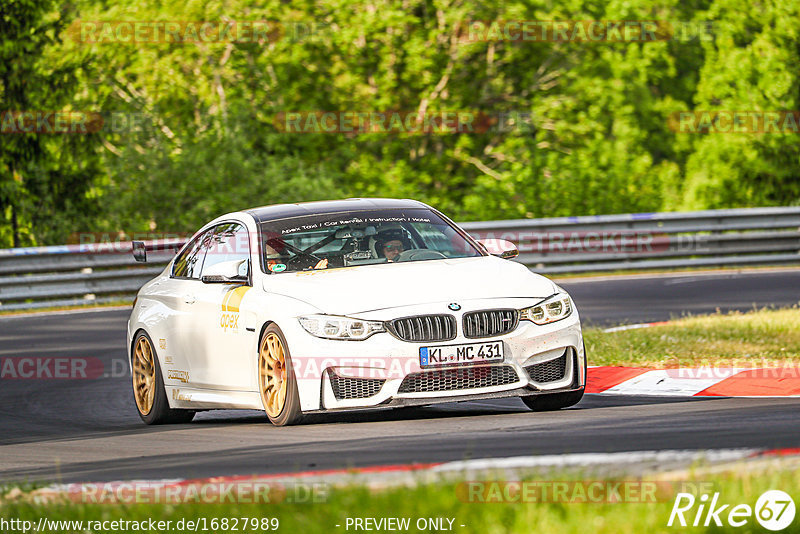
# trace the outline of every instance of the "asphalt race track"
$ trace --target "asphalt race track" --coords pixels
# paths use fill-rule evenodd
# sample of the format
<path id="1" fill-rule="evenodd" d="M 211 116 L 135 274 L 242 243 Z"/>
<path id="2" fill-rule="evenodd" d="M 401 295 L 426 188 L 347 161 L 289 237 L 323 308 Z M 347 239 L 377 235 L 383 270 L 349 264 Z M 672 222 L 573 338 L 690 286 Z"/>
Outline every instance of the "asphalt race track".
<path id="1" fill-rule="evenodd" d="M 346 467 L 574 452 L 608 452 L 634 450 L 758 447 L 800 447 L 798 424 L 799 399 L 676 399 L 587 395 L 575 408 L 554 413 L 532 413 L 517 399 L 441 405 L 437 407 L 315 417 L 313 424 L 283 428 L 271 427 L 261 413 L 228 411 L 200 413 L 191 425 L 148 427 L 140 422 L 133 403 L 129 377 L 124 370 L 126 309 L 0 319 L 0 357 L 96 357 L 113 376 L 92 380 L 0 380 L 0 481 L 42 480 L 63 482 L 179 478 L 315 470 Z M 663 320 L 686 313 L 751 309 L 755 306 L 792 306 L 800 301 L 800 270 L 777 270 L 574 280 L 560 284 L 573 295 L 585 323 L 605 325 Z"/>

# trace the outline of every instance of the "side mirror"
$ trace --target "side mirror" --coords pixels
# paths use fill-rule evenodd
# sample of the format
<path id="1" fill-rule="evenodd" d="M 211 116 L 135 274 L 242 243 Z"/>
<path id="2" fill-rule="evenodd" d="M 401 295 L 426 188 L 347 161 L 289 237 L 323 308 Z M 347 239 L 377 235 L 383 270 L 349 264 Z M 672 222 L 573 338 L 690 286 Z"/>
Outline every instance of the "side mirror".
<path id="1" fill-rule="evenodd" d="M 132 248 L 133 256 L 136 262 L 147 262 L 147 255 L 146 246 L 144 241 L 132 241 Z"/>
<path id="2" fill-rule="evenodd" d="M 231 261 L 223 262 L 211 266 L 204 270 L 201 279 L 203 283 L 223 283 L 227 284 L 234 283 L 244 283 L 248 282 L 248 276 L 245 274 L 240 274 L 240 270 L 243 263 L 249 264 L 248 260 L 235 260 Z"/>
<path id="3" fill-rule="evenodd" d="M 499 239 L 486 239 L 477 241 L 492 255 L 505 259 L 509 259 L 519 256 L 519 249 L 510 241 Z"/>

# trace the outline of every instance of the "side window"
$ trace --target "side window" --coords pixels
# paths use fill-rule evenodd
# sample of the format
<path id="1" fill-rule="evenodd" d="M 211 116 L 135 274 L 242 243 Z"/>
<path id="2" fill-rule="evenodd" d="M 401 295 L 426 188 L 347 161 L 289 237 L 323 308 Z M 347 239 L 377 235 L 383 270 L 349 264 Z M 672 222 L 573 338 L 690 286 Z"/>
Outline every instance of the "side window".
<path id="1" fill-rule="evenodd" d="M 174 262 L 172 272 L 172 277 L 200 279 L 200 271 L 205 253 L 205 247 L 202 246 L 209 238 L 213 229 L 205 232 L 193 240 L 179 255 Z"/>
<path id="2" fill-rule="evenodd" d="M 243 225 L 236 223 L 226 223 L 214 227 L 210 236 L 208 247 L 202 268 L 204 272 L 209 268 L 220 263 L 234 261 L 242 261 L 239 269 L 239 275 L 248 276 L 248 260 L 250 256 L 249 233 Z"/>

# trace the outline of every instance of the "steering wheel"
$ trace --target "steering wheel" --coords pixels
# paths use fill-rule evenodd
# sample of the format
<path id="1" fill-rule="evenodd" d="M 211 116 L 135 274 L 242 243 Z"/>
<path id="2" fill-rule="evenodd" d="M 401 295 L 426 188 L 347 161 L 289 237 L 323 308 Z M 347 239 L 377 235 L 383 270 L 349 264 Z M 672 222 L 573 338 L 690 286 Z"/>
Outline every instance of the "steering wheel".
<path id="1" fill-rule="evenodd" d="M 404 251 L 398 255 L 395 261 L 398 262 L 443 259 L 447 258 L 447 256 L 438 251 L 427 249 L 411 249 Z"/>
<path id="2" fill-rule="evenodd" d="M 300 251 L 299 253 L 290 259 L 286 262 L 287 266 L 293 269 L 307 265 L 311 259 L 315 263 L 322 259 L 313 254 Z"/>

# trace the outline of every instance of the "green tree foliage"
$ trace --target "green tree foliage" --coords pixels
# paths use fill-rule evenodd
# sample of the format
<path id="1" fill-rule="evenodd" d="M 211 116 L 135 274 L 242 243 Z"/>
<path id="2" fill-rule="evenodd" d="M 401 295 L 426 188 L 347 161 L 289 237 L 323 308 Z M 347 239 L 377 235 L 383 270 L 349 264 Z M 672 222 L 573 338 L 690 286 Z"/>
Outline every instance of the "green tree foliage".
<path id="1" fill-rule="evenodd" d="M 694 98 L 694 108 L 702 110 L 768 111 L 800 110 L 800 3 L 773 1 L 755 3 L 739 0 L 718 0 L 703 16 L 716 21 L 716 39 L 705 43 L 706 57 Z M 796 133 L 772 133 L 756 135 L 744 133 L 702 135 L 695 139 L 685 167 L 686 183 L 682 208 L 720 208 L 743 205 L 770 205 L 800 202 L 800 136 Z"/>
<path id="2" fill-rule="evenodd" d="M 79 53 L 66 59 L 57 53 L 60 33 L 70 17 L 68 9 L 59 10 L 53 0 L 3 0 L 0 6 L 0 111 L 4 128 L 0 141 L 0 206 L 6 222 L 0 229 L 0 238 L 5 246 L 44 242 L 61 242 L 84 224 L 91 224 L 91 215 L 99 211 L 97 196 L 93 191 L 99 172 L 99 159 L 94 148 L 97 141 L 97 135 L 67 135 L 43 133 L 15 133 L 13 124 L 19 113 L 38 113 L 37 117 L 45 117 L 44 112 L 60 110 L 80 109 L 76 92 L 81 91 L 80 78 L 83 58 Z M 51 116 L 44 121 L 52 127 L 54 122 Z"/>
<path id="3" fill-rule="evenodd" d="M 787 0 L 767 0 L 753 5 L 741 0 L 562 0 L 533 0 L 486 3 L 464 0 L 301 0 L 289 3 L 272 0 L 187 0 L 183 2 L 80 0 L 74 24 L 61 31 L 61 42 L 47 24 L 64 24 L 69 18 L 47 2 L 1 0 L 15 9 L 13 17 L 3 6 L 3 23 L 22 27 L 0 34 L 0 49 L 4 87 L 28 86 L 3 98 L 2 109 L 82 109 L 104 113 L 104 130 L 96 136 L 1 136 L 0 195 L 9 218 L 9 205 L 19 206 L 18 225 L 28 243 L 53 242 L 61 237 L 40 220 L 56 212 L 59 228 L 133 232 L 148 230 L 187 232 L 222 212 L 265 204 L 353 196 L 413 197 L 424 200 L 463 220 L 786 204 L 799 201 L 797 134 L 696 134 L 675 132 L 668 124 L 672 112 L 697 109 L 798 110 L 798 6 Z M 281 128 L 281 113 L 303 111 L 390 111 L 416 112 L 468 111 L 492 118 L 492 128 L 463 133 L 290 133 Z M 683 31 L 671 38 L 640 42 L 513 41 L 501 39 L 470 39 L 471 21 L 512 21 L 517 20 L 659 20 Z M 92 42 L 90 21 L 227 21 L 281 21 L 282 31 L 258 42 Z M 49 36 L 28 50 L 31 32 Z M 57 70 L 65 80 L 56 91 L 52 81 Z M 78 181 L 65 191 L 66 175 Z M 714 34 L 702 34 L 708 22 Z M 10 245 L 9 232 L 0 235 Z"/>

